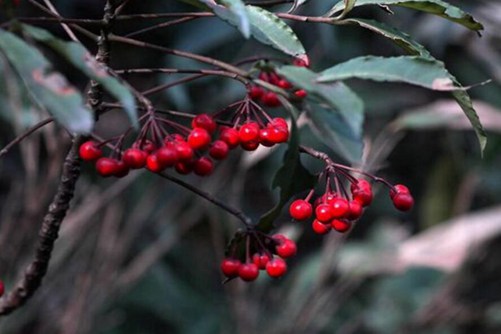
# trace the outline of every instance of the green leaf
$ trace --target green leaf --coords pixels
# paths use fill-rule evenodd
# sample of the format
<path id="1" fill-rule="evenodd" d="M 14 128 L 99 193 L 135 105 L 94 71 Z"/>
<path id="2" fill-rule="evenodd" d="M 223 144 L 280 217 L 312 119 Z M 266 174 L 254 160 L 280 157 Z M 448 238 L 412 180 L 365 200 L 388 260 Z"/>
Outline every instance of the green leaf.
<path id="1" fill-rule="evenodd" d="M 308 115 L 312 121 L 312 126 L 316 135 L 323 141 L 344 158 L 351 162 L 359 162 L 362 152 L 362 128 L 364 117 L 364 108 L 362 100 L 347 86 L 342 83 L 333 83 L 325 84 L 316 82 L 319 75 L 303 67 L 289 66 L 284 66 L 277 70 L 279 74 L 284 76 L 292 83 L 296 86 L 308 92 L 308 101 L 313 103 L 313 110 L 308 110 Z"/>
<path id="2" fill-rule="evenodd" d="M 487 143 L 487 137 L 483 127 L 477 114 L 474 108 L 470 97 L 467 92 L 462 90 L 452 92 L 453 99 L 455 99 L 462 109 L 472 125 L 479 141 L 480 149 L 482 156 Z"/>
<path id="3" fill-rule="evenodd" d="M 210 8 L 217 16 L 226 21 L 232 25 L 237 27 L 245 38 L 249 38 L 251 35 L 251 30 L 250 23 L 247 11 L 244 3 L 240 0 L 220 0 L 219 2 L 225 6 L 218 5 L 211 0 L 199 0 Z"/>
<path id="4" fill-rule="evenodd" d="M 304 48 L 301 42 L 292 29 L 282 20 L 274 14 L 262 8 L 248 5 L 247 9 L 252 28 L 252 35 L 258 40 L 263 43 L 271 46 L 289 55 L 296 57 L 306 53 Z"/>
<path id="5" fill-rule="evenodd" d="M 298 193 L 313 188 L 316 182 L 316 177 L 309 173 L 309 171 L 301 164 L 299 156 L 299 136 L 296 124 L 297 112 L 292 105 L 284 102 L 284 106 L 289 110 L 292 117 L 290 137 L 288 149 L 285 155 L 283 164 L 275 175 L 272 185 L 273 188 L 280 187 L 280 199 L 276 206 L 268 212 L 262 216 L 257 225 L 257 229 L 266 233 L 270 232 L 273 228 L 273 224 L 280 214 L 285 204 L 289 201 L 291 197 Z"/>
<path id="6" fill-rule="evenodd" d="M 336 18 L 336 19 L 340 19 L 346 16 L 354 7 L 357 0 L 343 0 L 344 6 L 344 7 L 341 13 Z"/>
<path id="7" fill-rule="evenodd" d="M 325 70 L 319 74 L 318 81 L 325 83 L 354 78 L 393 82 L 403 82 L 435 90 L 441 90 L 445 91 L 456 90 L 460 88 L 454 84 L 453 78 L 445 68 L 442 62 L 433 59 L 414 56 L 386 57 L 365 56 L 352 59 Z"/>
<path id="8" fill-rule="evenodd" d="M 304 48 L 300 41 L 292 29 L 282 20 L 274 14 L 262 8 L 249 5 L 245 7 L 246 16 L 234 2 L 233 7 L 228 8 L 215 4 L 208 0 L 199 0 L 211 7 L 215 14 L 222 19 L 232 25 L 240 29 L 245 37 L 249 37 L 241 28 L 243 17 L 247 16 L 250 26 L 250 35 L 262 43 L 270 46 L 289 55 L 296 57 L 304 55 L 306 53 Z"/>
<path id="9" fill-rule="evenodd" d="M 353 18 L 344 20 L 342 21 L 351 24 L 355 24 L 375 32 L 391 40 L 410 54 L 419 56 L 424 57 L 429 57 L 430 53 L 425 48 L 425 47 L 413 40 L 409 35 L 383 23 L 377 21 L 366 19 Z"/>
<path id="10" fill-rule="evenodd" d="M 425 12 L 439 16 L 462 25 L 472 30 L 477 31 L 483 30 L 483 25 L 475 20 L 472 16 L 466 13 L 459 8 L 441 0 L 357 0 L 354 6 L 357 7 L 367 5 L 394 5 L 413 9 Z M 340 1 L 328 12 L 327 16 L 332 16 L 336 13 L 344 9 L 344 1 Z"/>
<path id="11" fill-rule="evenodd" d="M 94 123 L 93 117 L 91 113 L 86 107 L 82 96 L 78 90 L 68 83 L 67 79 L 60 73 L 52 70 L 51 65 L 39 51 L 11 33 L 0 29 L 0 50 L 6 57 L 10 64 L 21 78 L 34 100 L 38 103 L 54 116 L 56 120 L 73 133 L 86 134 L 92 130 Z"/>
<path id="12" fill-rule="evenodd" d="M 23 31 L 30 35 L 33 39 L 46 45 L 61 55 L 74 66 L 88 77 L 102 85 L 104 89 L 120 102 L 127 114 L 132 124 L 136 127 L 138 126 L 138 119 L 135 98 L 129 89 L 108 73 L 106 67 L 102 64 L 96 61 L 94 57 L 80 44 L 75 42 L 68 42 L 58 39 L 47 31 L 42 29 L 27 25 L 23 25 Z"/>
<path id="13" fill-rule="evenodd" d="M 447 91 L 453 90 L 452 94 L 465 113 L 473 127 L 478 137 L 481 150 L 482 153 L 486 144 L 486 136 L 484 130 L 467 92 L 460 86 L 455 77 L 447 71 L 442 63 L 432 58 L 425 58 L 412 56 L 396 57 L 389 58 L 368 56 L 369 57 L 359 57 L 337 65 L 320 73 L 318 78 L 318 82 L 332 82 L 352 78 L 368 79 L 378 81 L 403 82 L 424 87 L 429 89 Z"/>

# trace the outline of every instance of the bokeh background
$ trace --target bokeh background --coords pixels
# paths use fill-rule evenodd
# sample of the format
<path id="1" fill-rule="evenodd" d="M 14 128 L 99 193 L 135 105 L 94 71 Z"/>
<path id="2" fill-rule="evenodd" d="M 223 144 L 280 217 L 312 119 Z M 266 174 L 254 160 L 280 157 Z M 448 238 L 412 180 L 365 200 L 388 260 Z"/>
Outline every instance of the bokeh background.
<path id="1" fill-rule="evenodd" d="M 441 18 L 396 8 L 393 15 L 373 6 L 355 10 L 358 17 L 374 18 L 399 27 L 428 48 L 465 85 L 473 85 L 492 79 L 490 83 L 469 90 L 490 138 L 482 159 L 475 135 L 450 95 L 399 84 L 350 81 L 350 86 L 363 97 L 366 106 L 364 167 L 396 183 L 408 184 L 416 199 L 415 209 L 407 215 L 394 210 L 385 190 L 378 191 L 374 202 L 348 238 L 332 233 L 325 237 L 315 236 L 308 224 L 292 223 L 285 212 L 276 223 L 280 230 L 298 241 L 299 253 L 289 264 L 289 274 L 277 281 L 264 276 L 251 285 L 236 281 L 223 285 L 219 268 L 226 244 L 240 224 L 216 207 L 176 185 L 144 172 L 135 172 L 122 179 L 102 179 L 86 164 L 72 208 L 63 224 L 51 265 L 42 287 L 25 307 L 0 321 L 0 333 L 136 334 L 149 333 L 343 333 L 501 333 L 501 262 L 497 259 L 501 248 L 501 2 L 492 1 L 449 1 L 469 12 L 486 27 L 482 37 Z M 0 276 L 9 288 L 21 274 L 32 255 L 41 221 L 55 188 L 70 139 L 62 129 L 51 125 L 31 136 L 0 160 Z M 234 153 L 209 179 L 185 178 L 257 219 L 273 206 L 278 194 L 270 188 L 274 173 L 278 170 L 286 148 L 254 153 Z M 149 41 L 234 62 L 253 55 L 282 57 L 272 50 L 242 38 L 238 31 L 217 19 L 209 18 L 151 32 L 141 38 Z M 352 27 L 291 23 L 312 58 L 312 69 L 318 71 L 356 56 L 369 55 L 394 56 L 402 51 L 383 38 L 361 28 Z M 215 111 L 242 97 L 243 89 L 229 80 L 203 79 L 152 96 L 155 105 L 197 113 Z M 0 56 L 0 147 L 44 116 L 23 98 L 16 80 Z M 113 48 L 111 65 L 116 68 L 135 67 L 166 67 L 197 68 L 200 64 L 135 48 Z M 53 1 L 60 13 L 69 17 L 100 18 L 104 1 L 95 0 Z M 131 1 L 127 13 L 146 13 L 193 10 L 188 5 L 173 1 Z M 118 111 L 103 115 L 96 131 L 110 135 L 126 128 L 127 120 Z M 130 76 L 136 88 L 145 89 L 181 76 Z M 334 1 L 311 0 L 302 13 L 319 15 L 327 10 Z M 306 126 L 300 129 L 303 142 L 336 155 L 316 138 Z M 58 61 L 56 66 L 83 90 L 87 83 L 65 63 Z M 147 21 L 128 21 L 116 25 L 118 33 L 130 32 L 147 25 Z M 20 15 L 40 15 L 36 10 L 23 3 Z M 60 36 L 65 36 L 57 25 L 44 25 Z M 305 165 L 315 168 L 313 161 L 304 160 Z"/>

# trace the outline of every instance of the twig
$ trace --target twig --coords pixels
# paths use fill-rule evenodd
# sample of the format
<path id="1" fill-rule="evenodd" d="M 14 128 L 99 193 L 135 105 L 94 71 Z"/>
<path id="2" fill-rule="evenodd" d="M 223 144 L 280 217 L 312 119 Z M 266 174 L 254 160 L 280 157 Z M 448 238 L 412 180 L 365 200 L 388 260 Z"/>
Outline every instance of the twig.
<path id="1" fill-rule="evenodd" d="M 33 133 L 40 129 L 44 126 L 54 121 L 54 117 L 50 117 L 44 120 L 43 120 L 36 124 L 26 131 L 18 136 L 13 140 L 6 145 L 1 151 L 0 149 L 0 158 L 4 155 L 8 153 L 11 148 L 29 136 Z"/>

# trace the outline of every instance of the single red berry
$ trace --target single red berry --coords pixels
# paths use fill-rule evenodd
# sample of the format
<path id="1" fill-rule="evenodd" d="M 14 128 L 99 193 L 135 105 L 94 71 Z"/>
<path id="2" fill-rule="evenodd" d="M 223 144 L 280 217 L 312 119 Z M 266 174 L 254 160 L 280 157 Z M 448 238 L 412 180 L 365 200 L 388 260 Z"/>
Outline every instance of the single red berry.
<path id="1" fill-rule="evenodd" d="M 243 149 L 247 151 L 252 151 L 256 150 L 259 146 L 259 141 L 253 141 L 249 142 L 241 142 L 240 145 L 242 148 Z"/>
<path id="2" fill-rule="evenodd" d="M 312 228 L 315 233 L 321 235 L 327 234 L 331 229 L 331 228 L 330 224 L 325 224 L 315 219 L 312 223 Z"/>
<path id="3" fill-rule="evenodd" d="M 263 270 L 264 269 L 265 269 L 267 264 L 270 260 L 270 256 L 266 254 L 254 253 L 252 259 L 253 263 L 257 265 L 259 269 Z"/>
<path id="4" fill-rule="evenodd" d="M 229 151 L 229 147 L 227 143 L 222 140 L 217 140 L 212 143 L 212 144 L 209 150 L 209 155 L 213 158 L 218 160 L 222 160 L 226 158 L 228 155 Z"/>
<path id="5" fill-rule="evenodd" d="M 300 67 L 309 67 L 310 63 L 309 57 L 305 54 L 304 54 L 297 56 L 293 61 L 293 65 Z"/>
<path id="6" fill-rule="evenodd" d="M 262 80 L 266 82 L 270 82 L 271 81 L 270 76 L 267 72 L 260 72 L 258 76 L 260 80 Z"/>
<path id="7" fill-rule="evenodd" d="M 289 132 L 287 128 L 279 126 L 272 126 L 270 129 L 270 140 L 275 143 L 280 143 L 287 142 L 287 141 L 289 137 Z"/>
<path id="8" fill-rule="evenodd" d="M 395 194 L 392 199 L 393 205 L 394 203 L 395 208 L 401 211 L 408 211 L 413 207 L 414 203 L 413 197 L 410 193 L 400 192 Z"/>
<path id="9" fill-rule="evenodd" d="M 410 194 L 409 188 L 404 185 L 400 184 L 396 184 L 398 185 L 394 185 L 392 189 L 390 189 L 390 198 L 392 198 L 398 193 L 405 193 Z"/>
<path id="10" fill-rule="evenodd" d="M 5 287 L 3 281 L 0 280 L 0 297 L 2 297 L 5 291 Z"/>
<path id="11" fill-rule="evenodd" d="M 282 276 L 286 273 L 287 269 L 287 265 L 285 261 L 283 259 L 279 258 L 274 258 L 266 264 L 266 271 L 270 277 L 277 278 Z"/>
<path id="12" fill-rule="evenodd" d="M 241 263 L 239 260 L 231 258 L 227 258 L 222 261 L 220 268 L 224 275 L 230 278 L 238 276 L 240 265 L 241 267 Z"/>
<path id="13" fill-rule="evenodd" d="M 119 162 L 117 159 L 117 162 L 114 174 L 112 174 L 116 177 L 122 177 L 126 176 L 129 172 L 129 168 L 124 161 L 120 160 Z"/>
<path id="14" fill-rule="evenodd" d="M 275 142 L 272 141 L 271 136 L 271 129 L 268 127 L 261 129 L 259 135 L 259 143 L 264 146 L 267 147 L 271 147 L 275 145 Z"/>
<path id="15" fill-rule="evenodd" d="M 288 128 L 288 124 L 287 122 L 284 118 L 280 117 L 276 117 L 271 120 L 269 124 L 276 126 Z"/>
<path id="16" fill-rule="evenodd" d="M 240 142 L 252 142 L 257 141 L 259 140 L 259 136 L 260 128 L 259 124 L 255 122 L 249 122 L 242 125 L 239 130 L 239 134 Z"/>
<path id="17" fill-rule="evenodd" d="M 159 162 L 164 168 L 173 166 L 177 163 L 179 159 L 179 155 L 174 145 L 175 144 L 169 144 L 163 147 L 162 147 L 156 151 L 156 154 Z"/>
<path id="18" fill-rule="evenodd" d="M 350 220 L 354 220 L 358 219 L 362 216 L 363 212 L 363 208 L 361 203 L 357 201 L 354 200 L 349 202 L 349 212 L 347 216 L 348 219 Z"/>
<path id="19" fill-rule="evenodd" d="M 277 107 L 281 105 L 281 103 L 276 93 L 267 91 L 269 92 L 265 92 L 263 96 L 261 97 L 261 101 L 265 106 L 272 107 Z"/>
<path id="20" fill-rule="evenodd" d="M 286 80 L 284 79 L 282 79 L 278 81 L 277 86 L 283 89 L 288 89 L 292 88 L 292 84 Z"/>
<path id="21" fill-rule="evenodd" d="M 291 257 L 295 255 L 297 251 L 297 247 L 294 241 L 290 240 L 291 239 L 287 239 L 282 243 L 277 245 L 275 249 L 277 254 L 278 255 L 283 258 L 287 258 Z"/>
<path id="22" fill-rule="evenodd" d="M 211 137 L 209 132 L 203 128 L 194 128 L 190 133 L 187 139 L 187 141 L 191 148 L 196 149 L 204 149 L 209 146 L 209 145 L 211 141 Z"/>
<path id="23" fill-rule="evenodd" d="M 247 281 L 254 281 L 259 275 L 259 270 L 258 266 L 253 263 L 245 263 L 240 266 L 238 271 L 238 275 L 242 280 Z"/>
<path id="24" fill-rule="evenodd" d="M 343 233 L 349 230 L 351 226 L 351 225 L 348 221 L 344 220 L 337 219 L 333 219 L 331 222 L 331 227 L 335 230 L 341 233 Z"/>
<path id="25" fill-rule="evenodd" d="M 332 213 L 332 218 L 342 218 L 346 216 L 349 212 L 350 207 L 348 202 L 346 199 L 338 197 L 333 200 L 331 205 L 332 209 L 331 211 Z"/>
<path id="26" fill-rule="evenodd" d="M 278 244 L 282 244 L 287 240 L 289 240 L 285 235 L 281 234 L 276 234 L 272 236 L 272 239 Z"/>
<path id="27" fill-rule="evenodd" d="M 289 212 L 292 218 L 296 220 L 300 221 L 308 219 L 312 216 L 312 210 L 313 212 L 312 206 L 310 203 L 304 200 L 300 199 L 293 201 L 289 208 Z"/>
<path id="28" fill-rule="evenodd" d="M 359 179 L 357 183 L 352 183 L 351 185 L 351 189 L 352 195 L 354 200 L 358 201 L 363 207 L 370 205 L 373 199 L 372 187 L 369 182 L 363 179 Z"/>
<path id="29" fill-rule="evenodd" d="M 93 161 L 98 159 L 101 158 L 103 153 L 101 149 L 96 142 L 92 141 L 85 141 L 79 148 L 79 156 L 85 161 Z"/>
<path id="30" fill-rule="evenodd" d="M 201 176 L 205 176 L 209 175 L 213 172 L 214 166 L 214 165 L 211 159 L 207 157 L 201 157 L 194 162 L 193 166 L 193 170 L 195 174 Z"/>
<path id="31" fill-rule="evenodd" d="M 240 142 L 239 132 L 236 129 L 227 127 L 222 129 L 219 138 L 223 141 L 228 145 L 230 149 L 235 148 Z"/>
<path id="32" fill-rule="evenodd" d="M 322 203 L 316 207 L 315 212 L 316 219 L 320 221 L 321 222 L 326 223 L 330 221 L 333 217 L 332 210 L 332 206 L 328 204 L 324 203 Z"/>
<path id="33" fill-rule="evenodd" d="M 146 160 L 146 168 L 150 171 L 154 173 L 158 173 L 162 171 L 165 167 L 163 164 L 161 164 L 156 153 L 149 154 Z"/>
<path id="34" fill-rule="evenodd" d="M 97 172 L 102 176 L 105 177 L 113 176 L 119 167 L 118 166 L 118 160 L 111 158 L 106 157 L 102 157 L 96 161 L 95 167 Z"/>
<path id="35" fill-rule="evenodd" d="M 304 99 L 307 95 L 307 92 L 305 90 L 301 89 L 297 90 L 294 93 L 295 96 L 300 99 Z"/>
<path id="36" fill-rule="evenodd" d="M 175 168 L 176 171 L 180 174 L 185 175 L 189 174 L 193 171 L 194 165 L 194 161 L 192 160 L 188 160 L 190 161 L 183 161 L 176 163 Z"/>
<path id="37" fill-rule="evenodd" d="M 157 148 L 155 144 L 151 141 L 146 139 L 147 140 L 142 140 L 139 144 L 139 148 L 149 154 L 153 153 Z"/>
<path id="38" fill-rule="evenodd" d="M 351 184 L 350 188 L 352 192 L 356 190 L 357 189 L 372 189 L 370 182 L 364 179 L 358 179 L 356 183 L 351 183 Z"/>
<path id="39" fill-rule="evenodd" d="M 193 150 L 190 145 L 186 142 L 182 141 L 175 141 L 173 144 L 176 151 L 177 151 L 178 155 L 178 159 L 181 161 L 189 161 L 193 158 L 194 154 Z"/>
<path id="40" fill-rule="evenodd" d="M 123 154 L 122 159 L 127 166 L 132 169 L 137 169 L 142 168 L 145 166 L 148 155 L 147 153 L 137 148 L 130 148 L 126 150 L 125 150 Z"/>
<path id="41" fill-rule="evenodd" d="M 212 133 L 216 130 L 217 126 L 217 125 L 213 118 L 207 114 L 201 114 L 194 117 L 191 123 L 193 129 L 194 128 L 202 128 L 206 130 L 207 132 Z"/>
<path id="42" fill-rule="evenodd" d="M 256 100 L 257 100 L 262 96 L 264 92 L 263 88 L 262 88 L 258 86 L 251 86 L 248 91 L 248 95 L 251 99 Z"/>

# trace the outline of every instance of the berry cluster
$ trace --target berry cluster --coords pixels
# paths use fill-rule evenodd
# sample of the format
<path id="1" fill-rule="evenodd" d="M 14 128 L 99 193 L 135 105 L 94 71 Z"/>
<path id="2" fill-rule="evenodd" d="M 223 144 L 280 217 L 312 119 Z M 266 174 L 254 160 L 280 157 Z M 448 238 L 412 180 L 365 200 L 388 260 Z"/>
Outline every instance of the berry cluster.
<path id="1" fill-rule="evenodd" d="M 358 179 L 351 175 L 350 171 L 357 171 L 348 167 L 332 163 L 328 160 L 329 164 L 321 176 L 325 175 L 326 181 L 326 191 L 311 204 L 310 201 L 314 193 L 314 189 L 311 190 L 306 198 L 293 201 L 289 207 L 290 216 L 297 221 L 304 221 L 309 219 L 313 216 L 312 228 L 314 232 L 321 235 L 326 234 L 332 229 L 338 232 L 343 233 L 347 232 L 352 226 L 362 215 L 365 207 L 369 206 L 373 199 L 373 193 L 371 183 L 365 179 L 360 178 Z M 358 172 L 384 184 L 390 188 L 390 196 L 394 205 L 398 210 L 407 211 L 411 209 L 414 203 L 413 198 L 406 186 L 400 185 L 393 186 L 384 180 L 359 171 Z M 350 193 L 344 188 L 342 181 L 342 177 L 350 183 Z"/>
<path id="2" fill-rule="evenodd" d="M 270 277 L 277 278 L 283 276 L 287 270 L 287 265 L 284 259 L 294 256 L 297 252 L 297 248 L 295 242 L 281 234 L 277 234 L 270 236 L 253 231 L 246 234 L 241 243 L 234 243 L 231 248 L 229 256 L 222 261 L 221 266 L 222 273 L 229 279 L 238 277 L 247 282 L 254 281 L 259 275 L 259 270 L 265 270 Z M 240 246 L 246 247 L 241 258 L 237 254 Z"/>
<path id="3" fill-rule="evenodd" d="M 273 68 L 264 68 L 259 74 L 259 79 L 263 81 L 271 84 L 278 87 L 291 92 L 294 97 L 300 100 L 305 98 L 307 96 L 307 92 L 305 90 L 296 88 L 288 81 L 284 78 L 277 74 Z M 265 89 L 259 86 L 251 86 L 248 92 L 250 98 L 255 101 L 260 101 L 264 105 L 272 108 L 281 106 L 281 103 L 276 93 Z"/>
<path id="4" fill-rule="evenodd" d="M 119 137 L 111 140 L 99 142 L 91 140 L 84 143 L 80 146 L 79 153 L 81 158 L 86 161 L 94 161 L 97 172 L 104 177 L 112 176 L 123 177 L 132 169 L 146 168 L 152 172 L 157 173 L 171 167 L 181 174 L 193 173 L 200 176 L 210 175 L 214 168 L 214 161 L 226 159 L 230 150 L 239 146 L 248 151 L 256 150 L 260 144 L 267 147 L 288 141 L 289 133 L 287 122 L 281 117 L 272 118 L 254 102 L 246 98 L 238 104 L 233 116 L 231 126 L 219 126 L 214 117 L 207 114 L 200 114 L 192 119 L 190 128 L 165 118 L 161 118 L 155 115 L 148 118 L 144 115 L 140 118 L 144 123 L 139 134 L 129 148 L 123 149 L 124 140 L 129 135 L 130 130 Z M 111 154 L 103 157 L 103 149 L 104 145 L 112 145 Z M 258 117 L 261 113 L 264 117 Z"/>

